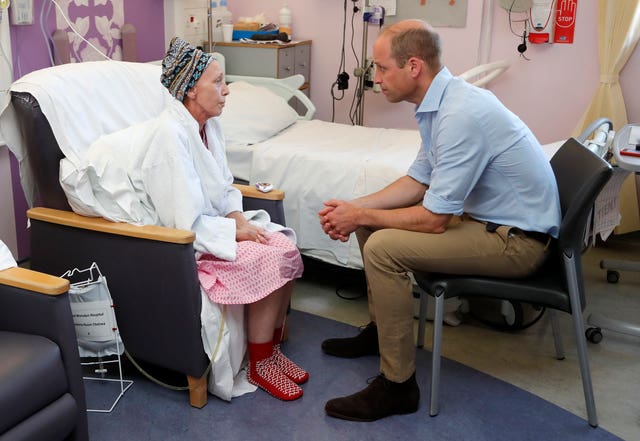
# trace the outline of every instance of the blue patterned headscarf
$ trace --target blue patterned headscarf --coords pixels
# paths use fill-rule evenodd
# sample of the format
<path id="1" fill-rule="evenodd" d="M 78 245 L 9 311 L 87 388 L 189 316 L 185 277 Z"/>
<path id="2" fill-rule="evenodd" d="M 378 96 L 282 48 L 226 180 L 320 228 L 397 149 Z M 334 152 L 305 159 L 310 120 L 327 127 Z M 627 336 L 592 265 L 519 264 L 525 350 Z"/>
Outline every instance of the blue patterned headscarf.
<path id="1" fill-rule="evenodd" d="M 187 93 L 195 84 L 209 65 L 215 58 L 210 54 L 196 48 L 179 37 L 174 37 L 171 41 L 166 54 L 162 61 L 162 67 L 161 82 L 177 100 L 183 101 Z"/>

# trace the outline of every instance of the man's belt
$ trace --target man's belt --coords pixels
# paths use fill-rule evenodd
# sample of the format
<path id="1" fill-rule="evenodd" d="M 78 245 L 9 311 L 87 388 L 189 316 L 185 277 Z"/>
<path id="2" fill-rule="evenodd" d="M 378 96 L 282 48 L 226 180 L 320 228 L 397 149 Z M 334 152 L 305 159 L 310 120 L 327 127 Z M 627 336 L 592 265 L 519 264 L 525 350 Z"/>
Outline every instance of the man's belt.
<path id="1" fill-rule="evenodd" d="M 516 228 L 517 230 L 522 232 L 525 236 L 531 238 L 546 245 L 549 240 L 550 236 L 546 233 L 534 231 L 529 231 L 521 230 Z M 491 222 L 486 222 L 486 230 L 489 232 L 495 232 L 501 225 Z"/>
<path id="2" fill-rule="evenodd" d="M 533 231 L 523 231 L 523 234 L 528 237 L 536 240 L 546 245 L 549 240 L 550 236 L 546 233 L 539 232 Z"/>

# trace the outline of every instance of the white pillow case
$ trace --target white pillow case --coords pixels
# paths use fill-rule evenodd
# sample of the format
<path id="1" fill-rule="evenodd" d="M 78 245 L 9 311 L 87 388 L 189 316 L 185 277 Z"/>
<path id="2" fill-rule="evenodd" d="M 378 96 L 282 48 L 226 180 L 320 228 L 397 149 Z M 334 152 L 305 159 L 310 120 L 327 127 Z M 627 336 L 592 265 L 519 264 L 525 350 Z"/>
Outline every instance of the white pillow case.
<path id="1" fill-rule="evenodd" d="M 268 139 L 296 122 L 298 118 L 296 111 L 281 97 L 264 87 L 256 86 L 244 81 L 238 81 L 229 84 L 230 92 L 226 99 L 225 107 L 219 119 L 227 144 L 234 145 L 251 145 Z"/>

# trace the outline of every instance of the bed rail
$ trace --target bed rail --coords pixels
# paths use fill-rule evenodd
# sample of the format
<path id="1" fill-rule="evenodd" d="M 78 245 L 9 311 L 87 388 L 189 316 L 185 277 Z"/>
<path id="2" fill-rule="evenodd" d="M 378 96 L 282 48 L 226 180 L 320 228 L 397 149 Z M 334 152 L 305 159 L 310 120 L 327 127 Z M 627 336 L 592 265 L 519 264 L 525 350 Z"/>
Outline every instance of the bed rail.
<path id="1" fill-rule="evenodd" d="M 304 82 L 304 76 L 297 74 L 289 77 L 278 79 L 279 78 L 233 75 L 226 75 L 227 82 L 244 81 L 256 85 L 265 87 L 288 101 L 293 97 L 297 98 L 304 106 L 306 110 L 305 114 L 300 116 L 299 119 L 308 120 L 312 119 L 316 111 L 316 107 L 311 101 L 300 89 Z"/>

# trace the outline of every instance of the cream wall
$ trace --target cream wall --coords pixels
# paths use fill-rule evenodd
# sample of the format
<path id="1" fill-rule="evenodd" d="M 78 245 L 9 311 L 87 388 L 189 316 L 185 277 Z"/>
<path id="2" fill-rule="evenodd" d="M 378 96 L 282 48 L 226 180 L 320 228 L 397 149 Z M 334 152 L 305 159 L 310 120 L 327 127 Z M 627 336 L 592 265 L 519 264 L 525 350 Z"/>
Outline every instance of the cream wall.
<path id="1" fill-rule="evenodd" d="M 502 101 L 528 124 L 543 144 L 569 137 L 592 96 L 599 81 L 596 12 L 596 1 L 578 2 L 575 44 L 531 45 L 525 54 L 531 61 L 523 59 L 515 48 L 521 42 L 509 29 L 507 13 L 496 4 L 493 13 L 493 28 L 489 61 L 508 59 L 512 64 L 509 70 L 488 86 Z M 329 90 L 337 75 L 340 58 L 343 0 L 312 1 L 308 0 L 287 0 L 292 13 L 294 39 L 312 39 L 311 97 L 318 108 L 317 118 L 330 121 L 332 102 Z M 469 0 L 466 28 L 437 28 L 443 40 L 443 60 L 452 72 L 459 73 L 476 65 L 480 35 L 483 1 Z M 404 128 L 415 128 L 411 104 L 389 105 L 382 96 L 366 92 L 365 125 Z M 626 96 L 630 121 L 640 122 L 640 87 L 637 80 L 640 76 L 640 54 L 637 48 L 621 75 L 621 83 Z M 229 0 L 229 8 L 235 17 L 251 16 L 263 11 L 271 21 L 277 22 L 277 14 L 285 0 Z M 336 103 L 336 121 L 348 123 L 348 112 L 355 82 L 351 79 L 348 98 Z M 360 12 L 355 21 L 356 34 L 353 45 L 359 56 L 361 50 L 362 16 Z M 347 34 L 348 74 L 352 74 L 355 62 Z M 369 33 L 370 38 L 368 53 L 378 30 L 371 27 Z M 521 33 L 521 28 L 514 24 L 514 30 Z M 348 0 L 348 10 L 354 3 Z M 348 20 L 347 31 L 351 28 Z"/>

